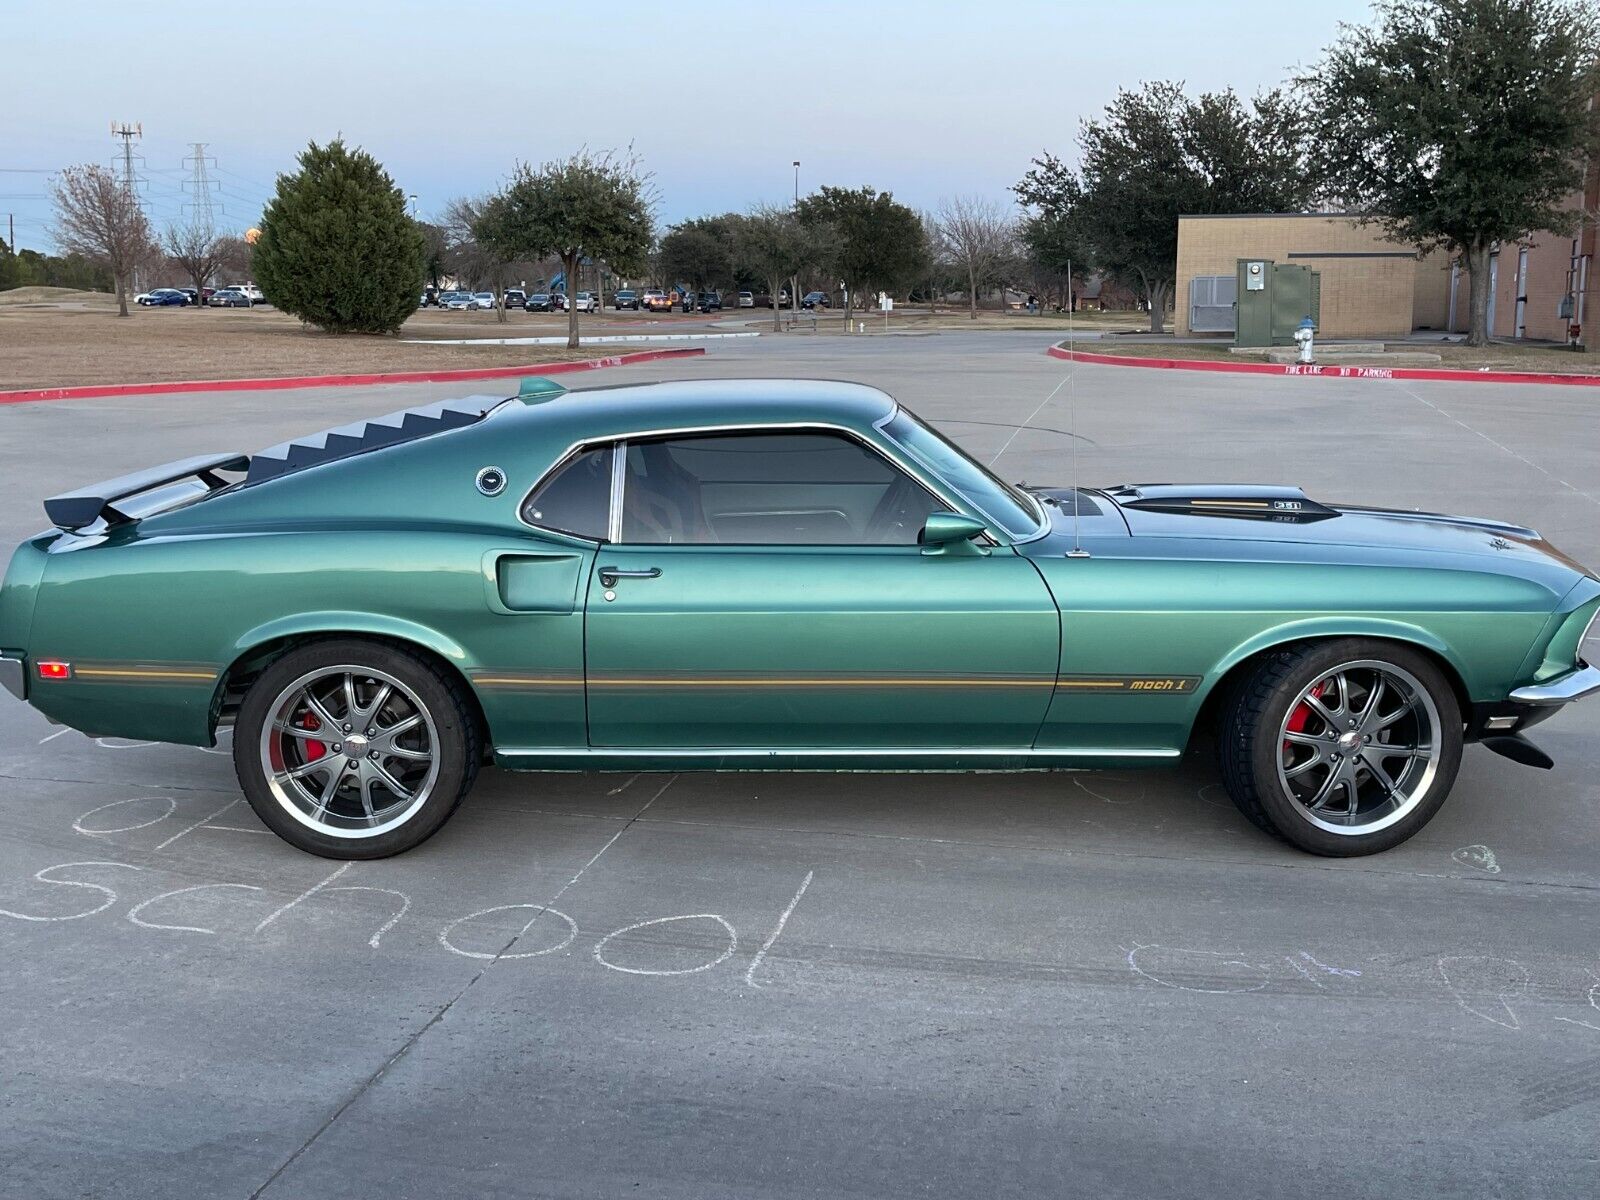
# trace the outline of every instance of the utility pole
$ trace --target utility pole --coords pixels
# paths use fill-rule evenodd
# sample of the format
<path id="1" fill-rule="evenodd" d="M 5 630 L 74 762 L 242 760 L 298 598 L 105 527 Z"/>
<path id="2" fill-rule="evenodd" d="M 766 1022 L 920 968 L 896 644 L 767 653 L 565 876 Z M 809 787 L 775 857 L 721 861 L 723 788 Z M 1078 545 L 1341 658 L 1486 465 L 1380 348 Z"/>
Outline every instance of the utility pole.
<path id="1" fill-rule="evenodd" d="M 208 161 L 214 163 L 205 153 L 207 143 L 191 143 L 193 154 L 183 161 L 191 165 L 190 178 L 184 182 L 192 197 L 187 206 L 191 209 L 196 226 L 209 234 L 215 231 L 215 210 L 222 206 L 215 202 L 213 195 L 214 182 L 208 177 Z"/>

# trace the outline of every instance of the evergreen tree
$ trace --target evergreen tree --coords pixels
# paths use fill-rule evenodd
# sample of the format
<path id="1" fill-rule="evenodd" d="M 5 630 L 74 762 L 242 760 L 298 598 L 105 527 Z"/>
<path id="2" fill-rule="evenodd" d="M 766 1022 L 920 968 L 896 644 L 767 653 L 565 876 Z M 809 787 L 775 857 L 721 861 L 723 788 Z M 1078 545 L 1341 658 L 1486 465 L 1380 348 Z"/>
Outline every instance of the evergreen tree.
<path id="1" fill-rule="evenodd" d="M 404 194 L 373 157 L 336 139 L 325 147 L 312 142 L 299 158 L 299 173 L 279 176 L 276 194 L 263 215 L 251 262 L 256 283 L 274 305 L 325 331 L 340 333 L 392 333 L 416 310 L 424 276 L 427 244 L 418 223 L 407 215 Z"/>
<path id="2" fill-rule="evenodd" d="M 1573 194 L 1581 188 L 1588 158 L 1600 143 L 1600 116 L 1591 100 L 1600 81 L 1600 18 L 1587 0 L 1384 0 L 1371 26 L 1347 26 L 1319 64 L 1298 80 L 1309 112 L 1317 113 L 1316 165 L 1328 192 L 1372 213 L 1394 239 L 1428 248 L 1443 247 L 1467 268 L 1470 284 L 1469 346 L 1487 344 L 1491 257 L 1495 247 L 1542 229 L 1569 234 L 1584 215 Z"/>

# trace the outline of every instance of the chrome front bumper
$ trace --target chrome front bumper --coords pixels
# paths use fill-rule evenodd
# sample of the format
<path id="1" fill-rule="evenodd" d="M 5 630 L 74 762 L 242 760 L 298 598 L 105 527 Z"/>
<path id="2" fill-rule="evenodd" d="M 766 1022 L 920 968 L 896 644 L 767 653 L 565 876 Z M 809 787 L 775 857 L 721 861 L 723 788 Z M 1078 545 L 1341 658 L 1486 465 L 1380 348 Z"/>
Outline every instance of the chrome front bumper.
<path id="1" fill-rule="evenodd" d="M 1556 706 L 1566 704 L 1600 692 L 1600 668 L 1582 662 L 1577 669 L 1546 683 L 1525 686 L 1511 691 L 1508 699 L 1512 702 L 1536 706 Z"/>
<path id="2" fill-rule="evenodd" d="M 26 700 L 25 671 L 25 664 L 22 658 L 0 655 L 0 686 L 20 700 Z"/>

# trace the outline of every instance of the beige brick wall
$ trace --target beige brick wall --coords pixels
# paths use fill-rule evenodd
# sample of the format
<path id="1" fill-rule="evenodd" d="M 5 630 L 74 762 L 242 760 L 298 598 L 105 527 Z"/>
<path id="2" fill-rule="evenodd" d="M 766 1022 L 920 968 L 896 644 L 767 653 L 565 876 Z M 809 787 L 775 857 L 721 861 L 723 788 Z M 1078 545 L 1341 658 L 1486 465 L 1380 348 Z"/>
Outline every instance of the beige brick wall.
<path id="1" fill-rule="evenodd" d="M 1234 274 L 1239 258 L 1255 258 L 1307 266 L 1321 273 L 1320 336 L 1338 338 L 1395 336 L 1407 334 L 1417 325 L 1419 279 L 1423 284 L 1423 310 L 1430 316 L 1448 307 L 1448 271 L 1442 283 L 1422 274 L 1421 265 L 1405 247 L 1386 240 L 1377 225 L 1364 225 L 1353 216 L 1288 215 L 1180 217 L 1174 327 L 1179 336 L 1188 334 L 1189 281 L 1196 276 Z M 1391 257 L 1298 257 L 1299 255 L 1395 255 Z"/>

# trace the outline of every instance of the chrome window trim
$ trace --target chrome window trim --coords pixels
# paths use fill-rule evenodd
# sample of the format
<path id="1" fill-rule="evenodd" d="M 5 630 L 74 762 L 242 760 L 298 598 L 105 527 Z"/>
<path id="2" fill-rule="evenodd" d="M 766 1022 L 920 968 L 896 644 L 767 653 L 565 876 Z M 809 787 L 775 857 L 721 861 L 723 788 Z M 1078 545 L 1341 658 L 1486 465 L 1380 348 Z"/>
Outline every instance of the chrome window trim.
<path id="1" fill-rule="evenodd" d="M 1029 492 L 1021 492 L 1034 510 L 1037 527 L 1035 531 L 1025 537 L 1017 537 L 1009 534 L 1001 524 L 975 504 L 971 505 L 977 515 L 992 529 L 997 528 L 1008 537 L 1010 545 L 1023 545 L 1039 539 L 1049 532 L 1050 523 L 1047 511 L 1041 501 Z M 873 422 L 873 427 L 890 444 L 900 449 L 899 443 L 887 434 L 886 427 L 904 408 L 896 401 L 889 413 L 878 421 Z"/>
<path id="2" fill-rule="evenodd" d="M 553 532 L 526 520 L 523 514 L 532 495 L 577 452 L 612 444 L 620 449 L 613 462 L 613 484 L 609 543 L 621 545 L 622 490 L 626 483 L 618 480 L 616 462 L 622 462 L 625 481 L 627 443 L 638 440 L 722 433 L 811 430 L 843 434 L 890 462 L 954 512 L 983 521 L 990 545 L 1018 544 L 1003 528 L 962 494 L 952 491 L 936 476 L 931 479 L 927 470 L 919 461 L 908 460 L 898 445 L 891 442 L 892 449 L 866 438 L 858 429 L 826 421 L 738 423 L 637 430 L 588 438 L 572 443 L 528 490 L 516 508 L 519 523 L 543 533 Z M 885 418 L 872 424 L 875 431 L 898 411 L 897 404 Z M 598 541 L 583 540 L 590 545 L 600 545 Z M 1032 537 L 1043 536 L 1044 527 Z M 719 543 L 695 543 L 708 546 Z"/>

